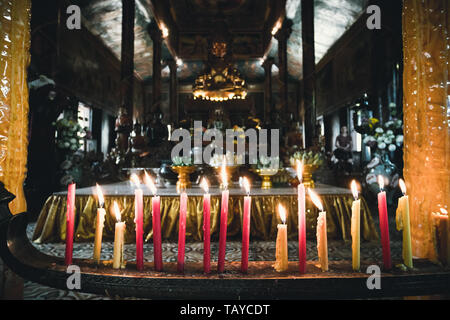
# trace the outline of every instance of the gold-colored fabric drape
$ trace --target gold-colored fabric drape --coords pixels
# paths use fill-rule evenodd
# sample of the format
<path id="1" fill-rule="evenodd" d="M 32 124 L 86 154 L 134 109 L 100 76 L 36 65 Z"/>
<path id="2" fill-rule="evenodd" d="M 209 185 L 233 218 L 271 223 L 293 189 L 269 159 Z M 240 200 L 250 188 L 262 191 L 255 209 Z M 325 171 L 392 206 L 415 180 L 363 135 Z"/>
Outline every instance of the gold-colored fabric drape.
<path id="1" fill-rule="evenodd" d="M 422 258 L 437 259 L 433 243 L 434 233 L 431 212 L 438 212 L 440 207 L 448 208 L 450 204 L 450 124 L 449 88 L 450 28 L 449 0 L 404 0 L 403 10 L 404 94 L 404 174 L 410 200 L 411 230 L 413 255 Z"/>
<path id="2" fill-rule="evenodd" d="M 293 240 L 297 238 L 298 234 L 297 200 L 296 196 L 266 196 L 252 196 L 251 221 L 251 238 L 262 240 L 275 239 L 279 221 L 276 212 L 276 208 L 279 202 L 284 204 L 288 210 L 288 237 Z M 65 220 L 66 202 L 66 195 L 53 195 L 45 203 L 37 222 L 33 238 L 37 243 L 50 242 L 56 242 L 65 240 L 66 228 Z M 351 240 L 350 232 L 352 195 L 321 195 L 327 215 L 328 237 L 338 239 Z M 134 205 L 134 196 L 109 196 L 104 199 L 107 213 L 104 229 L 104 240 L 113 240 L 115 219 L 111 212 L 113 201 L 117 201 L 122 211 L 122 221 L 126 221 L 126 229 L 125 242 L 130 243 L 135 242 Z M 75 241 L 93 241 L 94 237 L 97 202 L 93 196 L 76 196 L 76 222 Z M 161 209 L 162 239 L 177 240 L 179 209 L 179 197 L 161 197 Z M 201 241 L 203 234 L 203 198 L 199 196 L 190 196 L 188 200 L 188 210 L 186 224 L 186 237 L 188 241 Z M 227 231 L 229 237 L 240 236 L 243 210 L 243 196 L 231 196 L 229 200 L 229 211 Z M 378 236 L 370 211 L 365 200 L 361 198 L 361 236 L 367 240 L 377 240 Z M 219 231 L 220 202 L 221 196 L 211 196 L 211 231 L 212 239 L 217 239 Z M 144 235 L 147 241 L 151 241 L 152 236 L 151 197 L 144 197 Z M 306 218 L 308 238 L 315 239 L 315 231 L 318 213 L 308 198 Z"/>
<path id="3" fill-rule="evenodd" d="M 23 182 L 25 178 L 26 170 L 28 138 L 28 98 L 27 69 L 30 59 L 30 16 L 31 0 L 11 0 L 9 1 L 0 1 L 0 179 L 5 185 L 6 189 L 17 196 L 9 205 L 11 213 L 15 214 L 26 211 L 26 203 L 23 190 Z"/>

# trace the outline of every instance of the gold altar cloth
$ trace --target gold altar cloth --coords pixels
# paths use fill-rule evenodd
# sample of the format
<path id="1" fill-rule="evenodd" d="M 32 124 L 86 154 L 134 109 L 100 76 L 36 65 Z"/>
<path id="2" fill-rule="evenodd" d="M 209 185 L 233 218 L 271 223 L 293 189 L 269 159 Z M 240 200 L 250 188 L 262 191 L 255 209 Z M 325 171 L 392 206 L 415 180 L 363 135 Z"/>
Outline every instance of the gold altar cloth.
<path id="1" fill-rule="evenodd" d="M 279 202 L 283 203 L 288 210 L 288 237 L 293 240 L 297 238 L 298 232 L 297 197 L 295 188 L 281 188 L 270 191 L 252 190 L 251 227 L 251 238 L 262 240 L 275 239 L 279 220 L 275 210 Z M 331 187 L 317 189 L 323 202 L 327 215 L 328 237 L 336 239 L 351 240 L 350 232 L 352 196 L 350 193 L 342 193 L 342 189 Z M 67 203 L 65 193 L 57 193 L 49 197 L 44 205 L 36 225 L 33 240 L 38 243 L 64 241 L 66 234 L 66 225 L 65 220 Z M 132 244 L 135 240 L 134 207 L 134 196 L 132 192 L 117 194 L 113 191 L 105 193 L 105 206 L 107 213 L 105 221 L 103 240 L 112 242 L 114 235 L 115 219 L 111 212 L 113 201 L 117 201 L 122 211 L 122 221 L 126 221 L 126 230 L 125 241 Z M 98 204 L 95 197 L 87 192 L 77 191 L 76 204 L 75 241 L 94 241 L 96 213 Z M 201 189 L 188 189 L 188 210 L 186 224 L 186 237 L 188 241 L 201 241 L 203 234 L 203 199 Z M 161 227 L 163 240 L 176 240 L 178 232 L 179 198 L 174 192 L 167 192 L 161 195 Z M 240 236 L 241 230 L 244 194 L 233 188 L 230 192 L 227 236 Z M 370 211 L 365 200 L 361 197 L 361 237 L 366 240 L 378 240 L 378 233 L 374 225 Z M 211 232 L 212 240 L 218 239 L 221 194 L 219 189 L 211 191 Z M 144 191 L 144 234 L 146 241 L 151 241 L 152 235 L 152 228 L 151 207 L 152 196 Z M 318 212 L 307 197 L 306 208 L 307 237 L 315 240 L 316 227 Z"/>

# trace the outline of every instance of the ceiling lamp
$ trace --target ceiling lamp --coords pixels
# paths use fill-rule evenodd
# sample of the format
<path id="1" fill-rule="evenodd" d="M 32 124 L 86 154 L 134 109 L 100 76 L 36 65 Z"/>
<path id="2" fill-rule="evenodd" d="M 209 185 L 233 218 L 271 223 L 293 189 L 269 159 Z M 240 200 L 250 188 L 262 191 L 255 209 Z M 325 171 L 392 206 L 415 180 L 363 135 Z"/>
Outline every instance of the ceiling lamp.
<path id="1" fill-rule="evenodd" d="M 245 99 L 247 95 L 247 89 L 246 82 L 237 69 L 230 66 L 227 66 L 223 68 L 218 68 L 210 67 L 208 72 L 202 74 L 197 77 L 193 86 L 193 91 L 194 99 L 204 99 L 217 102 L 221 102 L 233 99 Z"/>
<path id="2" fill-rule="evenodd" d="M 223 23 L 223 28 L 215 33 L 211 42 L 208 57 L 208 65 L 204 73 L 200 74 L 195 80 L 193 87 L 193 93 L 194 99 L 198 99 L 207 100 L 215 102 L 221 102 L 233 99 L 245 99 L 247 95 L 247 86 L 245 80 L 237 69 L 230 64 L 231 55 L 228 49 L 230 41 L 230 37 Z"/>

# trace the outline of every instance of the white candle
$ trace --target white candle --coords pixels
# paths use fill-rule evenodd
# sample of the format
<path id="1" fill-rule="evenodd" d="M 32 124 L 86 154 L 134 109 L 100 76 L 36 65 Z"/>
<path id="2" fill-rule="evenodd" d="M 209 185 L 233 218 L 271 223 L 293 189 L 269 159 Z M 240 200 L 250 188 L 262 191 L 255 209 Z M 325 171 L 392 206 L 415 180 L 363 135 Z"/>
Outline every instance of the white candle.
<path id="1" fill-rule="evenodd" d="M 352 206 L 351 230 L 352 242 L 352 266 L 353 270 L 358 271 L 360 270 L 360 201 L 358 198 L 358 192 L 355 180 L 351 181 L 351 189 L 355 200 L 353 201 Z"/>
<path id="2" fill-rule="evenodd" d="M 287 235 L 286 214 L 286 210 L 280 203 L 278 206 L 278 211 L 282 224 L 278 224 L 277 228 L 278 228 L 276 243 L 276 261 L 274 266 L 275 270 L 279 272 L 286 271 L 288 268 L 288 258 Z"/>
<path id="3" fill-rule="evenodd" d="M 319 210 L 319 215 L 317 221 L 317 227 L 316 232 L 317 240 L 317 244 L 319 263 L 321 267 L 322 271 L 328 271 L 328 255 L 327 236 L 327 232 L 326 213 L 323 208 L 322 204 L 319 197 L 310 189 L 308 189 L 308 192 L 312 201 Z"/>

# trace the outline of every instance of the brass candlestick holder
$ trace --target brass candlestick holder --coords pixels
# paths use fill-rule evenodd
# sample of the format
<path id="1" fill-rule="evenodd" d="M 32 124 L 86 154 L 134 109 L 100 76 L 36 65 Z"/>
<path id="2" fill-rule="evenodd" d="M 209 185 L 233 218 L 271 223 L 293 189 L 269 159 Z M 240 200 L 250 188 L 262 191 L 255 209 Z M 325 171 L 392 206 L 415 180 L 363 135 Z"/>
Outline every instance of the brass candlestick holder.
<path id="1" fill-rule="evenodd" d="M 319 167 L 319 165 L 308 164 L 304 164 L 306 165 L 303 165 L 303 173 L 302 177 L 303 183 L 304 184 L 306 188 L 314 188 L 315 186 L 314 179 L 313 181 L 312 175 Z"/>
<path id="2" fill-rule="evenodd" d="M 172 166 L 171 169 L 178 174 L 178 180 L 176 185 L 178 190 L 181 190 L 186 189 L 191 187 L 190 176 L 190 174 L 194 172 L 195 170 L 195 166 Z"/>
<path id="3" fill-rule="evenodd" d="M 256 169 L 252 169 L 252 171 L 259 175 L 262 179 L 261 189 L 271 189 L 272 187 L 272 182 L 271 177 L 278 173 L 279 168 L 258 168 Z"/>

